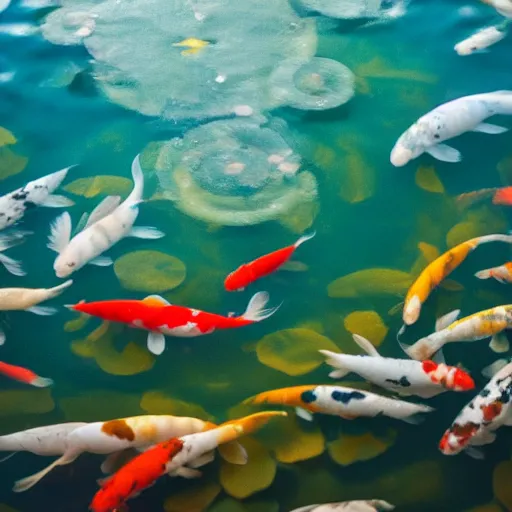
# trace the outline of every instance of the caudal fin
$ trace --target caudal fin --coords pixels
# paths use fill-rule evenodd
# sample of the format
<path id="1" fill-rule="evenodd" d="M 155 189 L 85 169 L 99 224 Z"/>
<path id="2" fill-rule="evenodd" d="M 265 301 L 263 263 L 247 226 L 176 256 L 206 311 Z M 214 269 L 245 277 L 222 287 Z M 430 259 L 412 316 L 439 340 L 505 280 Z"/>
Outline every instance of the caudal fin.
<path id="1" fill-rule="evenodd" d="M 69 287 L 71 286 L 73 282 L 72 280 L 68 280 L 62 284 L 52 288 L 47 291 L 49 292 L 48 299 L 50 299 L 56 297 L 62 293 Z"/>
<path id="2" fill-rule="evenodd" d="M 144 177 L 142 169 L 140 163 L 140 155 L 137 155 L 133 160 L 131 169 L 132 173 L 132 178 L 134 182 L 134 187 L 132 191 L 126 201 L 128 202 L 139 203 L 142 199 L 143 195 L 144 183 Z"/>
<path id="3" fill-rule="evenodd" d="M 20 232 L 13 235 L 0 235 L 0 263 L 5 267 L 7 271 L 14 275 L 19 276 L 23 276 L 27 273 L 23 270 L 20 262 L 9 257 L 1 253 L 12 247 L 22 244 L 24 241 L 24 236 L 27 234 L 31 234 L 31 232 Z"/>
<path id="4" fill-rule="evenodd" d="M 425 420 L 425 416 L 423 414 L 431 412 L 435 410 L 435 409 L 429 406 L 420 404 L 416 404 L 416 411 L 412 414 L 408 416 L 404 417 L 396 418 L 401 419 L 405 422 L 410 424 L 417 425 L 421 423 Z"/>
<path id="5" fill-rule="evenodd" d="M 280 306 L 274 307 L 275 308 L 264 309 L 269 300 L 269 294 L 266 292 L 257 292 L 251 299 L 244 314 L 242 316 L 243 319 L 253 322 L 259 322 L 268 318 L 272 315 L 278 310 Z"/>
<path id="6" fill-rule="evenodd" d="M 295 242 L 294 247 L 296 248 L 303 244 L 305 242 L 311 239 L 316 235 L 316 231 L 312 231 L 314 232 L 305 235 L 300 238 Z"/>
<path id="7" fill-rule="evenodd" d="M 319 350 L 320 353 L 326 357 L 325 363 L 331 366 L 337 370 L 331 372 L 329 375 L 332 378 L 338 379 L 342 378 L 351 372 L 351 370 L 346 368 L 343 364 L 342 359 L 339 354 L 326 350 Z"/>
<path id="8" fill-rule="evenodd" d="M 473 275 L 479 279 L 489 279 L 491 276 L 492 278 L 492 272 L 491 274 L 492 269 L 486 269 L 477 272 Z"/>

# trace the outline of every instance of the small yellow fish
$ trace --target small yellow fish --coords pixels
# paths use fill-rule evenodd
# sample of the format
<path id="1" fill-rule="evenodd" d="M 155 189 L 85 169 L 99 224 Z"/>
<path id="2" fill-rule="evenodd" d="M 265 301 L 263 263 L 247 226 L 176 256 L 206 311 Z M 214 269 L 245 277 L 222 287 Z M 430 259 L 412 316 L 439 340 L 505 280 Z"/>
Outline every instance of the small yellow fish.
<path id="1" fill-rule="evenodd" d="M 178 47 L 187 47 L 190 49 L 181 51 L 181 55 L 190 55 L 194 54 L 198 52 L 202 49 L 210 44 L 210 42 L 201 40 L 196 38 L 188 38 L 178 43 L 175 43 L 171 46 Z"/>

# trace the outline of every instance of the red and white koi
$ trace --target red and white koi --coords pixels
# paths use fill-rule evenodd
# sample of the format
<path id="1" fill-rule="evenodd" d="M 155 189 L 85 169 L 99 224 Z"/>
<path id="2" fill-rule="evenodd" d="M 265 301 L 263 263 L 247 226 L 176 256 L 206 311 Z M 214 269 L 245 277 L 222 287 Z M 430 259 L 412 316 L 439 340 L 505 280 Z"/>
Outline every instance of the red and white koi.
<path id="1" fill-rule="evenodd" d="M 72 285 L 73 281 L 69 280 L 58 286 L 47 289 L 43 288 L 39 289 L 21 288 L 0 288 L 0 311 L 7 311 L 24 310 L 39 315 L 47 316 L 57 313 L 57 308 L 38 306 L 39 303 L 52 299 L 63 293 L 66 289 Z M 5 335 L 0 328 L 0 345 L 5 342 Z"/>
<path id="2" fill-rule="evenodd" d="M 248 263 L 242 265 L 234 271 L 229 274 L 225 280 L 224 284 L 227 291 L 240 291 L 253 282 L 274 272 L 287 263 L 298 247 L 315 236 L 315 231 L 298 239 L 294 244 L 265 255 L 258 258 Z"/>
<path id="3" fill-rule="evenodd" d="M 377 512 L 394 510 L 394 506 L 387 502 L 382 500 L 358 500 L 356 501 L 351 501 L 335 503 L 308 505 L 310 506 L 301 507 L 290 512 Z"/>
<path id="4" fill-rule="evenodd" d="M 184 337 L 195 337 L 212 333 L 216 330 L 237 328 L 259 322 L 271 316 L 279 308 L 264 309 L 270 297 L 266 292 L 258 292 L 251 299 L 245 312 L 240 316 L 227 317 L 182 306 L 172 305 L 163 298 L 157 295 L 148 296 L 141 301 L 135 300 L 117 300 L 82 303 L 67 307 L 73 310 L 110 321 L 124 323 L 136 328 L 148 330 L 147 346 L 151 353 L 158 355 L 165 350 L 165 336 Z"/>
<path id="5" fill-rule="evenodd" d="M 495 267 L 479 271 L 480 272 L 475 273 L 475 276 L 480 279 L 486 279 L 493 278 L 503 284 L 508 283 L 512 283 L 512 262 L 508 262 L 504 264 L 496 267 Z"/>
<path id="6" fill-rule="evenodd" d="M 55 467 L 69 464 L 73 462 L 83 453 L 103 454 L 107 455 L 131 448 L 144 448 L 174 437 L 209 430 L 216 427 L 214 424 L 193 418 L 181 417 L 166 415 L 146 415 L 86 424 L 82 424 L 72 429 L 65 424 L 39 428 L 0 437 L 0 451 L 30 451 L 37 454 L 48 455 L 61 455 L 57 460 L 39 472 L 16 482 L 13 491 L 20 492 L 30 489 Z M 243 448 L 239 447 L 242 452 L 240 458 L 245 458 Z M 61 449 L 56 454 L 55 449 Z"/>
<path id="7" fill-rule="evenodd" d="M 22 367 L 13 365 L 0 361 L 0 374 L 1 374 L 11 379 L 37 387 L 41 388 L 51 386 L 53 383 L 52 379 L 42 377 L 30 370 Z"/>
<path id="8" fill-rule="evenodd" d="M 311 412 L 337 416 L 350 420 L 359 417 L 373 417 L 382 415 L 402 420 L 409 423 L 418 423 L 417 414 L 432 412 L 434 408 L 424 405 L 385 397 L 366 391 L 341 386 L 319 385 L 306 385 L 273 390 L 261 393 L 244 401 L 248 404 L 269 404 L 295 406 L 298 415 L 304 419 L 312 420 Z"/>
<path id="9" fill-rule="evenodd" d="M 410 346 L 400 342 L 402 349 L 412 358 L 418 360 L 430 359 L 435 353 L 440 351 L 445 344 L 455 342 L 467 342 L 476 341 L 491 337 L 490 348 L 497 353 L 502 353 L 508 351 L 509 343 L 505 334 L 504 330 L 512 327 L 512 305 L 503 305 L 475 313 L 459 320 L 455 320 L 460 312 L 456 310 L 440 318 L 436 323 L 436 332 L 415 342 Z"/>
<path id="10" fill-rule="evenodd" d="M 492 443 L 496 437 L 495 431 L 502 426 L 512 426 L 512 364 L 500 359 L 487 369 L 487 373 L 495 373 L 487 385 L 481 390 L 479 394 L 464 407 L 451 426 L 444 434 L 439 445 L 440 451 L 446 455 L 455 455 L 465 450 L 467 454 L 476 458 L 483 458 L 483 454 L 476 447 Z"/>
<path id="11" fill-rule="evenodd" d="M 425 398 L 430 398 L 448 390 L 457 391 L 468 391 L 474 388 L 475 384 L 471 376 L 462 369 L 433 361 L 421 361 L 382 357 L 374 346 L 366 339 L 358 335 L 353 335 L 354 340 L 368 355 L 339 354 L 325 350 L 319 350 L 326 358 L 326 363 L 336 368 L 329 375 L 333 378 L 339 379 L 350 373 L 355 373 L 372 383 L 405 396 L 415 395 Z"/>
<path id="12" fill-rule="evenodd" d="M 229 442 L 234 442 L 242 436 L 253 433 L 267 423 L 271 418 L 279 416 L 287 416 L 285 412 L 271 411 L 256 414 L 228 422 L 212 430 L 171 439 L 163 442 L 149 449 L 126 464 L 113 476 L 107 479 L 95 496 L 89 509 L 95 512 L 115 512 L 121 509 L 127 500 L 137 495 L 143 490 L 151 485 L 159 478 L 165 474 L 185 476 L 198 476 L 202 474 L 194 469 L 212 461 L 214 450 L 219 446 Z M 187 470 L 183 475 L 182 470 Z"/>

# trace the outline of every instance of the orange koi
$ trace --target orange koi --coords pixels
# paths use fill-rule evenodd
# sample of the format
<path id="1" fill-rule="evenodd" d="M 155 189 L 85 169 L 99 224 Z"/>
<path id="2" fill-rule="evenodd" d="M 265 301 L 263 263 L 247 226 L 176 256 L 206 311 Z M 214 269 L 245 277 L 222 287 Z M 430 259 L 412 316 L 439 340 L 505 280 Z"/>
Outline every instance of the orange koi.
<path id="1" fill-rule="evenodd" d="M 4 375 L 14 380 L 28 384 L 37 387 L 47 387 L 53 385 L 53 380 L 48 378 L 41 377 L 32 371 L 28 369 L 18 366 L 8 364 L 4 362 L 0 362 L 0 374 Z"/>
<path id="2" fill-rule="evenodd" d="M 297 248 L 302 244 L 315 236 L 315 232 L 299 238 L 294 244 L 265 255 L 258 258 L 248 263 L 242 265 L 234 271 L 229 274 L 225 280 L 224 284 L 227 291 L 238 291 L 242 290 L 251 283 L 276 271 L 289 260 Z"/>
<path id="3" fill-rule="evenodd" d="M 406 296 L 403 313 L 403 319 L 404 325 L 401 329 L 399 334 L 402 334 L 407 326 L 414 324 L 419 318 L 422 305 L 428 298 L 431 292 L 450 274 L 465 260 L 469 253 L 481 244 L 497 241 L 512 243 L 512 236 L 499 234 L 494 234 L 471 239 L 454 247 L 437 258 L 426 267 L 410 288 Z"/>

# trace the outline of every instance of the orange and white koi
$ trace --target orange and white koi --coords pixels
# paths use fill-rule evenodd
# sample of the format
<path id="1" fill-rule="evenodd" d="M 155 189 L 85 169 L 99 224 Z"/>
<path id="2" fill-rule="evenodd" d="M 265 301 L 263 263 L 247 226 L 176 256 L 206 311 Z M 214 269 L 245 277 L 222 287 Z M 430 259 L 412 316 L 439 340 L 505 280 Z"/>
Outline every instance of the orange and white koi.
<path id="1" fill-rule="evenodd" d="M 234 271 L 229 274 L 225 280 L 224 284 L 227 291 L 240 291 L 253 282 L 274 272 L 284 265 L 291 257 L 297 248 L 302 244 L 315 236 L 315 231 L 298 239 L 294 244 L 265 255 L 258 258 L 248 263 L 242 265 Z"/>
<path id="2" fill-rule="evenodd" d="M 503 265 L 479 271 L 480 272 L 475 273 L 475 276 L 480 279 L 486 279 L 493 278 L 502 283 L 512 283 L 512 262 L 508 262 Z"/>
<path id="3" fill-rule="evenodd" d="M 70 464 L 84 452 L 109 455 L 130 448 L 144 448 L 174 437 L 210 430 L 217 425 L 194 418 L 179 417 L 168 415 L 146 415 L 80 425 L 74 428 L 69 427 L 65 424 L 38 428 L 0 437 L 0 451 L 28 451 L 42 455 L 61 455 L 58 459 L 39 472 L 16 482 L 14 488 L 14 492 L 21 492 L 31 488 L 55 467 Z M 238 445 L 240 451 L 239 458 L 245 461 L 246 455 L 244 449 Z"/>
<path id="4" fill-rule="evenodd" d="M 356 355 L 336 353 L 325 350 L 319 350 L 326 358 L 326 363 L 334 367 L 334 371 L 329 374 L 331 377 L 339 379 L 350 373 L 356 373 L 368 381 L 379 386 L 406 396 L 415 395 L 425 398 L 430 398 L 448 390 L 459 391 L 466 391 L 474 389 L 475 384 L 471 376 L 462 369 L 433 361 L 421 361 L 382 357 L 377 350 L 368 340 L 358 335 L 353 335 L 354 341 L 369 355 Z"/>
<path id="5" fill-rule="evenodd" d="M 245 312 L 240 316 L 227 317 L 182 306 L 172 305 L 163 298 L 157 295 L 148 296 L 141 301 L 135 300 L 116 300 L 92 302 L 88 303 L 83 302 L 67 307 L 73 310 L 110 321 L 124 323 L 137 328 L 148 330 L 147 344 L 149 351 L 157 355 L 161 354 L 165 348 L 165 336 L 186 337 L 195 337 L 212 333 L 218 329 L 226 329 L 237 328 L 259 322 L 271 316 L 279 308 L 264 309 L 270 298 L 267 292 L 258 292 L 251 299 Z"/>
<path id="6" fill-rule="evenodd" d="M 494 234 L 475 238 L 466 241 L 454 247 L 437 258 L 424 269 L 410 288 L 406 296 L 403 313 L 403 319 L 404 325 L 398 334 L 402 334 L 407 326 L 414 324 L 418 319 L 420 315 L 422 305 L 428 298 L 433 290 L 454 270 L 465 260 L 469 253 L 481 244 L 498 241 L 512 243 L 512 236 L 499 234 Z"/>
<path id="7" fill-rule="evenodd" d="M 444 434 L 439 444 L 440 451 L 446 455 L 455 455 L 464 450 L 469 455 L 476 458 L 483 458 L 483 453 L 475 447 L 492 443 L 496 437 L 495 431 L 504 425 L 512 426 L 512 363 L 500 360 L 489 367 L 490 372 L 495 372 L 494 376 L 478 395 L 463 408 L 451 426 Z"/>
<path id="8" fill-rule="evenodd" d="M 387 502 L 382 500 L 358 500 L 356 501 L 352 501 L 336 503 L 320 504 L 311 505 L 295 509 L 290 512 L 372 512 L 389 511 L 394 510 L 394 506 Z"/>
<path id="9" fill-rule="evenodd" d="M 500 353 L 508 351 L 509 343 L 505 334 L 504 330 L 512 327 L 512 304 L 496 307 L 478 312 L 459 320 L 455 320 L 460 311 L 456 310 L 440 318 L 436 323 L 436 332 L 417 341 L 411 346 L 400 343 L 403 350 L 412 358 L 418 360 L 430 359 L 435 353 L 440 351 L 445 344 L 453 342 L 472 342 L 491 337 L 490 348 L 495 352 Z"/>
<path id="10" fill-rule="evenodd" d="M 149 449 L 126 464 L 113 476 L 107 479 L 92 501 L 90 508 L 93 512 L 116 512 L 130 499 L 152 484 L 164 474 L 181 475 L 180 470 L 190 470 L 185 475 L 201 476 L 194 469 L 212 461 L 214 450 L 220 445 L 238 440 L 241 436 L 253 433 L 258 430 L 274 417 L 287 415 L 283 412 L 271 411 L 259 413 L 226 423 L 212 430 L 171 439 L 163 442 Z"/>
<path id="11" fill-rule="evenodd" d="M 435 409 L 428 406 L 386 397 L 362 390 L 339 386 L 321 385 L 306 385 L 273 390 L 261 393 L 244 401 L 248 404 L 269 404 L 295 406 L 298 415 L 304 419 L 311 421 L 313 416 L 309 413 L 319 413 L 337 416 L 350 420 L 359 417 L 373 417 L 382 415 L 402 420 L 409 423 L 418 423 L 417 414 L 431 412 Z"/>
<path id="12" fill-rule="evenodd" d="M 52 379 L 42 377 L 30 370 L 22 367 L 13 365 L 0 361 L 0 374 L 17 381 L 21 382 L 37 387 L 41 388 L 51 386 L 53 383 Z"/>

